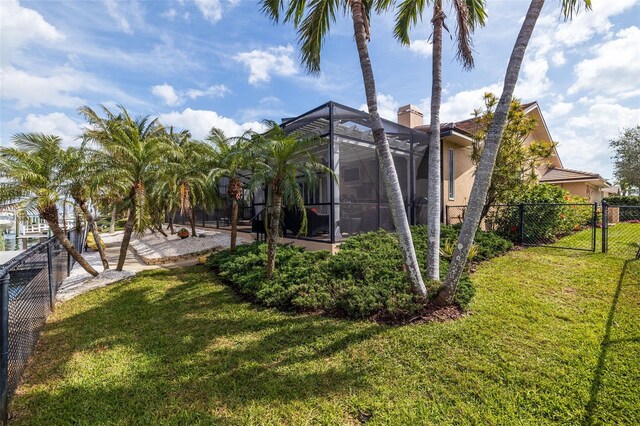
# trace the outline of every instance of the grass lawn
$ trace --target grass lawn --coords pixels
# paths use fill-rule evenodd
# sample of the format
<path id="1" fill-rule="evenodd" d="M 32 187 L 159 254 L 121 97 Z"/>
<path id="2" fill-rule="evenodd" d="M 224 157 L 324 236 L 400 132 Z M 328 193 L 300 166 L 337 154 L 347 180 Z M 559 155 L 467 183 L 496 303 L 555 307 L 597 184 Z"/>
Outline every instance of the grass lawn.
<path id="1" fill-rule="evenodd" d="M 203 267 L 147 272 L 128 282 L 97 290 L 60 305 L 45 328 L 36 355 L 10 407 L 15 424 L 356 424 L 370 416 L 368 424 L 626 424 L 640 423 L 640 261 L 627 261 L 619 256 L 530 247 L 484 263 L 473 276 L 479 291 L 471 306 L 473 314 L 456 321 L 396 327 L 318 317 L 287 315 L 242 302 Z"/>

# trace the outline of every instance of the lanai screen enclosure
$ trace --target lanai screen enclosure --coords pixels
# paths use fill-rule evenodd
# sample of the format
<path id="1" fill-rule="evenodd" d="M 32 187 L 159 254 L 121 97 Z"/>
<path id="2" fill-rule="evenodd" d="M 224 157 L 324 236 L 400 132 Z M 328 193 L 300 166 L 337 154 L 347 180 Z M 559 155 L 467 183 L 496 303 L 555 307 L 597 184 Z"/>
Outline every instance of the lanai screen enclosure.
<path id="1" fill-rule="evenodd" d="M 302 138 L 317 137 L 319 141 L 312 154 L 335 172 L 335 180 L 328 176 L 321 176 L 319 184 L 313 188 L 303 188 L 308 224 L 307 233 L 297 237 L 334 243 L 353 235 L 378 229 L 394 230 L 376 154 L 368 113 L 332 102 L 328 102 L 300 116 L 284 120 L 281 125 L 287 133 L 298 135 Z M 427 154 L 428 134 L 387 120 L 383 120 L 396 168 L 405 204 L 411 223 L 424 223 L 427 180 Z M 283 225 L 286 236 L 296 236 L 299 232 L 301 212 L 285 210 Z M 255 194 L 253 212 L 259 212 L 265 208 L 265 194 Z"/>

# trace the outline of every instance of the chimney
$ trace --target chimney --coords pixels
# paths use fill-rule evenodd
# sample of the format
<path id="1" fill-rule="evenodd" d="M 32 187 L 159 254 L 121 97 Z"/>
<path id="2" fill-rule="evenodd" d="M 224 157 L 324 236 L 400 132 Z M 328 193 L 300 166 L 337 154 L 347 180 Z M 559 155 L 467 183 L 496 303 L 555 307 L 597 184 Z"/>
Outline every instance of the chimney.
<path id="1" fill-rule="evenodd" d="M 397 118 L 398 124 L 411 128 L 423 125 L 423 113 L 417 106 L 409 104 L 401 107 L 398 109 Z"/>

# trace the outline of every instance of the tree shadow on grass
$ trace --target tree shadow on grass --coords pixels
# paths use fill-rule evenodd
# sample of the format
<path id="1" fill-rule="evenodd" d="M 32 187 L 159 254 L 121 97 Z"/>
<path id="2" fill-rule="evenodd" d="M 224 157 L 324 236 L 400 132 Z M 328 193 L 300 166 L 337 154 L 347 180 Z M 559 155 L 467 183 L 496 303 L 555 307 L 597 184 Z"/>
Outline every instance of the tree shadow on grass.
<path id="1" fill-rule="evenodd" d="M 600 401 L 599 395 L 603 388 L 603 378 L 607 371 L 606 363 L 611 349 L 616 345 L 627 343 L 640 343 L 640 336 L 620 339 L 612 339 L 612 329 L 614 325 L 616 312 L 623 287 L 628 286 L 639 286 L 640 282 L 625 283 L 632 263 L 637 263 L 637 260 L 626 260 L 623 265 L 608 315 L 603 338 L 600 344 L 600 352 L 592 381 L 590 392 L 590 398 L 585 407 L 586 413 L 582 424 L 589 425 L 602 422 L 595 417 Z"/>
<path id="2" fill-rule="evenodd" d="M 309 398 L 328 398 L 365 385 L 366 367 L 350 359 L 359 344 L 384 331 L 387 326 L 300 315 L 287 315 L 268 310 L 260 310 L 240 300 L 229 290 L 216 284 L 212 275 L 202 268 L 146 273 L 130 282 L 113 286 L 87 304 L 88 308 L 46 324 L 37 352 L 12 405 L 12 412 L 18 422 L 37 423 L 126 423 L 159 420 L 179 423 L 208 422 L 230 423 L 248 406 L 285 405 Z"/>

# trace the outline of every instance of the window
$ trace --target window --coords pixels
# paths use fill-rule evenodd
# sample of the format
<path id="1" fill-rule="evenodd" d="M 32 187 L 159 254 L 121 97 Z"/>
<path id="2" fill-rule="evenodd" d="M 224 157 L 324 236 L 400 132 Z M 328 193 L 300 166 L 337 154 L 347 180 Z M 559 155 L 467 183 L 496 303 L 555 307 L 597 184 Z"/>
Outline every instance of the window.
<path id="1" fill-rule="evenodd" d="M 455 200 L 455 186 L 454 163 L 454 150 L 449 148 L 449 160 L 448 191 L 448 196 L 449 200 Z"/>

